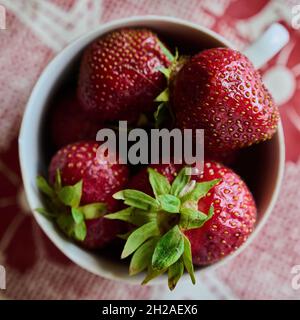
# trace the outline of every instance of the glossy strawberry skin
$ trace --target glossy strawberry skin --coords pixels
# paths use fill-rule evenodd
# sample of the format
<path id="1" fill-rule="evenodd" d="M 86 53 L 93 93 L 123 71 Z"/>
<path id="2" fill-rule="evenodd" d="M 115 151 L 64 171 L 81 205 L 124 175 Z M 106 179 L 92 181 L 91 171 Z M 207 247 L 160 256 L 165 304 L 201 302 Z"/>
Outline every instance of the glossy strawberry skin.
<path id="1" fill-rule="evenodd" d="M 107 204 L 108 212 L 112 212 L 118 210 L 119 206 L 118 202 L 112 198 L 112 195 L 123 188 L 127 182 L 129 173 L 126 165 L 105 163 L 101 165 L 95 157 L 99 143 L 91 141 L 84 141 L 67 145 L 58 151 L 52 159 L 49 169 L 49 177 L 50 183 L 54 183 L 56 171 L 58 168 L 60 171 L 63 185 L 72 185 L 82 179 L 83 183 L 83 189 L 81 201 L 81 205 L 97 202 L 103 202 Z M 85 240 L 78 243 L 83 247 L 89 249 L 97 249 L 102 248 L 116 237 L 117 234 L 121 233 L 124 226 L 121 222 L 106 219 L 102 217 L 96 219 L 86 220 L 87 234 Z"/>
<path id="2" fill-rule="evenodd" d="M 104 127 L 99 121 L 95 121 L 88 118 L 82 111 L 78 100 L 75 93 L 71 89 L 67 89 L 64 93 L 60 94 L 54 103 L 52 110 L 51 119 L 51 134 L 52 140 L 55 146 L 59 148 L 74 142 L 83 140 L 96 139 L 96 135 L 98 131 Z"/>
<path id="3" fill-rule="evenodd" d="M 54 156 L 51 161 L 49 169 L 49 177 L 50 183 L 54 183 L 55 175 L 58 168 L 60 171 L 63 185 L 73 185 L 82 179 L 83 183 L 83 189 L 81 201 L 81 205 L 97 202 L 103 202 L 107 203 L 110 210 L 113 210 L 115 201 L 111 196 L 116 192 L 122 189 L 127 182 L 128 178 L 128 169 L 126 165 L 122 164 L 112 164 L 107 161 L 100 164 L 96 156 L 97 150 L 100 145 L 99 143 L 92 141 L 83 141 L 67 145 L 58 151 Z"/>
<path id="4" fill-rule="evenodd" d="M 204 165 L 204 174 L 194 179 L 198 182 L 207 181 L 214 179 L 222 179 L 220 183 L 213 187 L 205 197 L 199 200 L 198 205 L 198 209 L 203 212 L 207 213 L 212 204 L 214 207 L 214 214 L 212 218 L 204 224 L 201 228 L 184 231 L 191 243 L 193 260 L 194 265 L 207 265 L 218 261 L 224 257 L 230 254 L 242 245 L 247 239 L 253 230 L 256 221 L 257 211 L 255 203 L 252 195 L 248 188 L 241 178 L 230 169 L 218 163 L 206 161 Z"/>
<path id="5" fill-rule="evenodd" d="M 205 130 L 205 148 L 212 152 L 223 152 L 251 145 L 270 138 L 275 133 L 279 117 L 278 110 L 270 94 L 262 82 L 259 72 L 255 70 L 251 62 L 243 55 L 237 51 L 226 48 L 216 48 L 206 50 L 194 56 L 185 64 L 174 78 L 171 88 L 171 103 L 176 119 L 177 126 L 182 129 L 187 128 L 195 129 L 200 128 Z"/>
<path id="6" fill-rule="evenodd" d="M 163 90 L 166 85 L 165 77 L 157 68 L 169 66 L 169 62 L 166 57 L 162 52 L 156 35 L 150 31 L 145 29 L 121 29 L 102 36 L 87 47 L 84 53 L 81 64 L 78 88 L 78 96 L 84 111 L 92 117 L 95 117 L 104 121 L 123 120 L 133 121 L 143 112 L 153 112 L 155 108 L 154 100 L 159 93 Z"/>

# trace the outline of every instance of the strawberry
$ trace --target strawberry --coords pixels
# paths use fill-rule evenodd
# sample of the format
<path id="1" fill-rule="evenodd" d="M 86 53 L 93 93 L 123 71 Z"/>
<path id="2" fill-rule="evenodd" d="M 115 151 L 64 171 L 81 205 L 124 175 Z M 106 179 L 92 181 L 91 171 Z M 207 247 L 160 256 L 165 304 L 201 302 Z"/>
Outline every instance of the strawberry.
<path id="1" fill-rule="evenodd" d="M 91 249 L 96 249 L 104 247 L 117 237 L 118 234 L 123 232 L 123 230 L 127 230 L 127 228 L 124 228 L 124 224 L 123 224 L 118 221 L 109 221 L 103 217 L 99 217 L 101 218 L 87 219 L 85 221 L 87 232 L 85 238 L 81 244 L 84 248 Z"/>
<path id="2" fill-rule="evenodd" d="M 245 183 L 241 178 L 230 169 L 215 162 L 205 162 L 203 175 L 195 179 L 196 182 L 200 182 L 207 181 L 211 179 L 221 179 L 220 183 L 216 185 L 208 192 L 206 196 L 200 199 L 198 203 L 198 210 L 207 213 L 213 204 L 214 210 L 214 214 L 211 219 L 204 224 L 202 228 L 197 228 L 185 231 L 185 234 L 190 241 L 192 248 L 193 263 L 196 265 L 205 265 L 213 263 L 228 255 L 234 251 L 244 243 L 253 230 L 256 219 L 257 209 L 252 195 Z"/>
<path id="3" fill-rule="evenodd" d="M 99 122 L 87 118 L 87 116 L 81 111 L 78 99 L 71 89 L 69 88 L 59 95 L 54 104 L 51 116 L 51 134 L 52 140 L 57 148 L 60 148 L 70 143 L 82 140 L 91 139 L 96 139 L 96 135 L 98 131 L 104 127 Z"/>
<path id="4" fill-rule="evenodd" d="M 133 184 L 140 189 L 126 189 L 118 192 L 112 197 L 123 201 L 128 207 L 120 211 L 104 216 L 108 219 L 128 221 L 137 227 L 126 235 L 127 240 L 120 258 L 125 258 L 133 254 L 128 272 L 133 275 L 147 268 L 148 273 L 143 283 L 146 283 L 155 277 L 167 271 L 170 290 L 175 287 L 185 268 L 189 273 L 193 284 L 195 281 L 193 265 L 204 265 L 216 262 L 233 252 L 246 240 L 251 233 L 256 219 L 256 206 L 250 191 L 240 177 L 230 169 L 218 163 L 211 161 L 205 161 L 203 173 L 191 176 L 187 174 L 187 166 L 180 169 L 173 165 L 159 165 L 154 169 L 150 167 L 141 171 L 137 176 L 137 180 L 133 179 Z M 149 182 L 145 174 L 148 170 Z M 152 190 L 148 192 L 150 185 Z"/>
<path id="5" fill-rule="evenodd" d="M 98 142 L 90 141 L 83 141 L 67 145 L 58 151 L 51 161 L 49 168 L 49 180 L 53 185 L 57 170 L 60 170 L 62 185 L 71 185 L 81 180 L 83 183 L 83 187 L 81 200 L 81 204 L 84 204 L 96 202 L 107 202 L 109 205 L 109 211 L 113 209 L 114 203 L 111 199 L 111 195 L 124 186 L 128 178 L 128 169 L 126 165 L 107 163 L 109 162 L 100 163 L 98 158 L 96 156 L 96 152 L 100 145 Z"/>
<path id="6" fill-rule="evenodd" d="M 152 32 L 146 29 L 120 29 L 107 34 L 99 38 L 89 45 L 85 51 L 81 63 L 78 87 L 78 96 L 84 111 L 92 117 L 95 117 L 104 121 L 109 120 L 125 120 L 132 121 L 138 118 L 141 113 L 146 113 L 154 110 L 155 106 L 154 101 L 155 98 L 166 84 L 164 76 L 158 69 L 168 66 L 169 61 L 164 52 L 158 37 Z"/>
<path id="7" fill-rule="evenodd" d="M 212 152 L 225 152 L 254 144 L 271 138 L 276 130 L 279 117 L 278 110 L 269 92 L 262 82 L 259 72 L 255 70 L 249 59 L 237 51 L 227 48 L 214 48 L 203 51 L 189 59 L 177 73 L 173 75 L 170 87 L 170 99 L 172 110 L 175 115 L 177 126 L 182 129 L 186 128 L 195 129 L 200 128 L 204 129 L 206 149 Z"/>
<path id="8" fill-rule="evenodd" d="M 92 141 L 82 141 L 65 146 L 56 153 L 52 159 L 49 168 L 49 179 L 50 185 L 41 175 L 37 179 L 37 183 L 40 190 L 48 196 L 46 209 L 39 209 L 40 212 L 54 219 L 62 230 L 70 237 L 75 239 L 84 247 L 90 249 L 101 248 L 114 239 L 121 229 L 121 224 L 102 218 L 106 213 L 116 210 L 119 206 L 116 200 L 112 198 L 112 194 L 124 187 L 128 179 L 128 170 L 127 166 L 116 163 L 109 163 L 108 160 L 98 158 L 97 150 L 100 144 Z"/>

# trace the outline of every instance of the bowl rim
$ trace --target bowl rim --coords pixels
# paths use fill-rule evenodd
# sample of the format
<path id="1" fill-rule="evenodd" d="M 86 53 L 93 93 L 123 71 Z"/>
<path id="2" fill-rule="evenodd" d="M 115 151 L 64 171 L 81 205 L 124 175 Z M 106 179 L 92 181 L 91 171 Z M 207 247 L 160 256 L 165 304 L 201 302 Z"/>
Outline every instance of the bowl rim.
<path id="1" fill-rule="evenodd" d="M 49 232 L 43 223 L 35 209 L 36 207 L 32 193 L 34 193 L 29 177 L 26 172 L 24 156 L 26 151 L 23 147 L 22 140 L 24 139 L 28 124 L 30 121 L 32 111 L 36 109 L 33 102 L 42 88 L 41 84 L 45 81 L 49 73 L 60 59 L 69 52 L 73 52 L 73 57 L 89 43 L 102 34 L 117 28 L 124 27 L 134 23 L 141 25 L 156 22 L 164 22 L 189 27 L 203 33 L 220 42 L 225 46 L 236 49 L 227 39 L 215 32 L 203 26 L 181 19 L 172 17 L 155 15 L 142 15 L 119 19 L 100 25 L 87 33 L 83 34 L 60 51 L 50 62 L 41 73 L 31 93 L 24 112 L 19 135 L 19 158 L 22 178 L 25 192 L 29 206 L 37 223 L 56 247 L 74 263 L 78 265 L 82 268 L 96 275 L 112 280 L 119 280 L 131 284 L 140 284 L 141 277 L 130 277 L 129 275 L 125 277 L 115 275 L 99 267 L 95 268 L 75 257 L 66 250 L 60 242 L 56 230 Z M 282 125 L 280 120 L 277 132 L 273 138 L 277 139 L 279 159 L 278 160 L 278 167 L 276 179 L 274 183 L 274 190 L 267 207 L 262 217 L 252 233 L 244 244 L 231 254 L 218 262 L 203 268 L 196 269 L 195 273 L 197 277 L 202 273 L 214 270 L 218 267 L 226 263 L 235 257 L 249 245 L 261 230 L 269 217 L 273 209 L 279 194 L 281 183 L 283 178 L 285 158 L 285 150 L 283 130 Z M 149 284 L 151 285 L 159 284 L 165 281 L 165 277 L 159 277 Z M 189 276 L 185 273 L 182 278 L 187 279 Z M 81 44 L 87 42 L 84 46 Z"/>

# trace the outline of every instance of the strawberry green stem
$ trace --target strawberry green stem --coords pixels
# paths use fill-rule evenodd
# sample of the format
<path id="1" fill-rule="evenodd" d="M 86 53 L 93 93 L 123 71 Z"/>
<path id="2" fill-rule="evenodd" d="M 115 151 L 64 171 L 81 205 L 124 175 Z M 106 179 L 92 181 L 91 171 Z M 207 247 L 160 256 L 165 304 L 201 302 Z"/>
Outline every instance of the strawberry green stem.
<path id="1" fill-rule="evenodd" d="M 148 168 L 149 177 L 149 181 L 153 191 L 154 197 L 137 190 L 127 189 L 121 191 L 115 194 L 114 198 L 122 201 L 129 207 L 118 212 L 106 215 L 105 218 L 112 219 L 117 219 L 128 222 L 135 225 L 135 229 L 128 236 L 122 253 L 121 258 L 125 258 L 133 254 L 130 265 L 130 275 L 136 274 L 146 269 L 148 273 L 143 283 L 146 283 L 155 277 L 165 272 L 168 272 L 168 283 L 171 290 L 175 287 L 183 273 L 184 267 L 190 275 L 192 282 L 195 283 L 194 268 L 193 270 L 191 247 L 189 240 L 184 236 L 184 231 L 195 228 L 201 228 L 213 215 L 213 208 L 212 205 L 208 213 L 204 213 L 198 210 L 198 201 L 208 193 L 210 189 L 220 182 L 219 179 L 198 183 L 191 183 L 191 176 L 187 174 L 189 168 L 185 167 L 178 174 L 171 185 L 167 178 L 151 168 Z"/>
<path id="2" fill-rule="evenodd" d="M 98 218 L 102 217 L 106 212 L 106 205 L 103 203 L 93 203 L 81 206 L 80 205 L 82 194 L 82 187 L 83 183 L 82 180 L 73 185 L 67 186 L 62 186 L 60 173 L 58 169 L 53 187 L 49 185 L 45 178 L 41 176 L 37 177 L 36 181 L 38 189 L 46 196 L 46 208 L 39 208 L 35 210 L 47 217 L 54 220 L 66 235 L 78 241 L 84 241 L 87 234 L 87 230 L 85 222 L 86 220 Z"/>
<path id="3" fill-rule="evenodd" d="M 167 87 L 156 97 L 154 101 L 160 103 L 157 109 L 154 113 L 155 127 L 160 128 L 163 122 L 167 119 L 171 118 L 174 123 L 175 119 L 174 115 L 170 106 L 170 88 L 174 79 L 179 71 L 189 58 L 186 56 L 179 56 L 177 48 L 176 49 L 175 57 L 161 42 L 159 44 L 163 52 L 171 63 L 168 68 L 160 68 L 159 71 L 164 74 L 167 81 Z"/>

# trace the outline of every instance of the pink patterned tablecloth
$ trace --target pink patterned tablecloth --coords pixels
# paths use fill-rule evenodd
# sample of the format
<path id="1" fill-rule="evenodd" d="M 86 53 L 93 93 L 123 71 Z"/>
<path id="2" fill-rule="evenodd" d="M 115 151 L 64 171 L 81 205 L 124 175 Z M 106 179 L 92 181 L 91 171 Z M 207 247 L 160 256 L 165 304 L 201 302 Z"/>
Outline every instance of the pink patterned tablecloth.
<path id="1" fill-rule="evenodd" d="M 300 62 L 300 32 L 291 27 L 292 7 L 300 3 L 299 1 L 237 0 L 142 0 L 0 0 L 0 4 L 6 8 L 6 30 L 0 30 L 0 198 L 0 264 L 5 266 L 7 274 L 7 290 L 0 292 L 4 297 L 16 299 L 159 299 L 163 298 L 186 299 L 300 299 L 300 292 L 292 288 L 292 267 L 300 263 Z M 249 43 L 258 37 L 263 30 L 274 21 L 281 21 L 289 28 L 291 39 L 289 43 L 262 71 L 264 79 L 280 107 L 286 138 L 286 167 L 284 181 L 277 204 L 269 220 L 253 243 L 240 255 L 225 265 L 212 272 L 208 272 L 199 280 L 197 286 L 193 286 L 188 283 L 181 283 L 175 292 L 169 293 L 165 287 L 151 287 L 131 286 L 103 279 L 90 274 L 75 265 L 62 255 L 46 237 L 34 221 L 26 203 L 19 169 L 17 147 L 17 136 L 26 102 L 35 83 L 41 72 L 54 55 L 71 41 L 88 30 L 113 19 L 143 14 L 155 14 L 179 17 L 208 27 L 223 35 L 242 49 Z"/>

